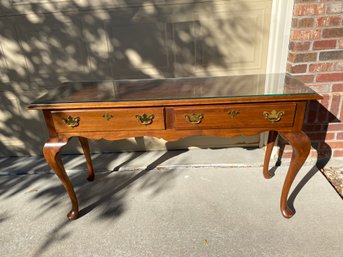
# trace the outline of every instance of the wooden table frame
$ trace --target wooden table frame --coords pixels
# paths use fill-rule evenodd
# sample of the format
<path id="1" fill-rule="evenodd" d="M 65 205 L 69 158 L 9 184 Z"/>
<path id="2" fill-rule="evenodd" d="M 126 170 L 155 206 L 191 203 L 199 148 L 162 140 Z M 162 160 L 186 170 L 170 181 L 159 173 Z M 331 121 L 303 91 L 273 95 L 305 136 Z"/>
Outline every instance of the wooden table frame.
<path id="1" fill-rule="evenodd" d="M 94 180 L 94 172 L 92 164 L 90 151 L 87 139 L 99 140 L 97 139 L 118 140 L 133 137 L 150 136 L 172 141 L 194 135 L 200 135 L 230 137 L 245 135 L 253 135 L 269 131 L 268 143 L 266 148 L 263 171 L 264 177 L 268 179 L 272 176 L 269 172 L 269 163 L 277 135 L 285 139 L 293 147 L 293 153 L 287 174 L 283 185 L 280 202 L 280 207 L 283 217 L 290 218 L 295 214 L 287 205 L 289 191 L 295 177 L 308 156 L 311 146 L 309 138 L 302 130 L 307 101 L 321 98 L 318 94 L 314 94 L 225 98 L 194 99 L 160 100 L 108 102 L 66 103 L 39 105 L 31 105 L 30 109 L 42 109 L 48 130 L 49 138 L 44 146 L 43 151 L 46 160 L 63 184 L 70 198 L 72 207 L 67 216 L 70 220 L 77 219 L 79 210 L 78 200 L 60 157 L 59 153 L 72 137 L 78 137 L 86 159 L 88 168 L 88 181 Z M 113 116 L 118 116 L 117 122 L 127 118 L 126 113 L 137 113 L 128 129 L 123 125 L 107 125 Z M 102 113 L 103 125 L 94 121 L 82 126 L 83 120 L 98 119 Z M 68 124 L 67 117 L 75 118 L 76 113 L 79 117 L 80 124 Z M 143 116 L 143 122 L 138 119 L 139 114 L 148 114 L 156 112 L 152 120 Z M 278 120 L 274 113 L 279 113 L 282 117 Z M 152 122 L 149 124 L 143 124 L 147 120 Z M 247 116 L 253 110 L 253 116 Z M 224 122 L 224 115 L 228 115 Z M 209 123 L 205 122 L 208 117 Z M 269 113 L 272 117 L 267 117 Z"/>

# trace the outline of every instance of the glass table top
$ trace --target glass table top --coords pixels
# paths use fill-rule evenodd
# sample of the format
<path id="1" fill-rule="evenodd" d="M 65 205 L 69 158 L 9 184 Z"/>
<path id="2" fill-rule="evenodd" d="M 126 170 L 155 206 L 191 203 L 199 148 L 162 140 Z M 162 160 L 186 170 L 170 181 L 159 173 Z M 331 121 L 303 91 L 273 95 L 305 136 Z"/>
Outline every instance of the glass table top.
<path id="1" fill-rule="evenodd" d="M 317 94 L 298 80 L 288 74 L 261 74 L 259 75 L 246 75 L 232 76 L 210 77 L 172 78 L 162 79 L 148 79 L 126 80 L 100 81 L 76 82 L 67 82 L 56 88 L 51 90 L 46 94 L 31 104 L 31 107 L 36 106 L 50 104 L 100 102 L 147 101 L 156 100 L 191 99 L 218 98 L 230 98 L 260 96 L 273 96 Z"/>

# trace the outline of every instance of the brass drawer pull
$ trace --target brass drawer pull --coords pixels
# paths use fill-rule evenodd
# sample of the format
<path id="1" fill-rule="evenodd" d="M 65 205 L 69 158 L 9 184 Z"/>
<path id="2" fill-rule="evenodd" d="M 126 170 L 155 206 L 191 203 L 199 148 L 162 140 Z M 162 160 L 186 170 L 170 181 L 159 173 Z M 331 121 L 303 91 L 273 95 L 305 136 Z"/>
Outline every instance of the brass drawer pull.
<path id="1" fill-rule="evenodd" d="M 143 125 L 147 126 L 148 125 L 152 124 L 154 118 L 154 114 L 149 115 L 149 116 L 145 113 L 142 115 L 136 115 L 137 120 Z"/>
<path id="2" fill-rule="evenodd" d="M 280 121 L 282 117 L 285 113 L 284 111 L 279 111 L 273 110 L 270 112 L 266 112 L 268 111 L 263 112 L 263 116 L 269 121 L 273 123 L 276 122 Z"/>
<path id="3" fill-rule="evenodd" d="M 193 113 L 192 115 L 186 114 L 185 113 L 185 118 L 187 122 L 194 124 L 199 124 L 201 123 L 203 118 L 204 118 L 204 115 L 202 114 L 197 114 Z"/>
<path id="4" fill-rule="evenodd" d="M 69 116 L 66 118 L 62 118 L 62 119 L 66 125 L 73 128 L 79 126 L 80 120 L 80 118 L 79 117 L 75 117 Z"/>
<path id="5" fill-rule="evenodd" d="M 112 118 L 113 118 L 113 115 L 109 114 L 110 113 L 106 113 L 101 116 L 108 121 Z"/>
<path id="6" fill-rule="evenodd" d="M 232 110 L 228 112 L 228 115 L 232 118 L 233 118 L 239 114 L 239 111 L 235 110 Z"/>

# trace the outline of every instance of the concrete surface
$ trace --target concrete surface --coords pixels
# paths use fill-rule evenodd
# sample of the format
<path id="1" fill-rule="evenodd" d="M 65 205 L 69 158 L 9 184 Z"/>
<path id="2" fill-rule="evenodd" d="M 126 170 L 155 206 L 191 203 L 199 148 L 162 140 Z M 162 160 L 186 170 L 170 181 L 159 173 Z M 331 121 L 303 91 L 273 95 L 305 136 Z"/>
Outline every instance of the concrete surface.
<path id="1" fill-rule="evenodd" d="M 96 155 L 92 157 L 97 171 L 95 182 L 85 182 L 87 172 L 82 156 L 64 156 L 63 158 L 79 199 L 81 216 L 77 221 L 67 222 L 66 215 L 70 207 L 69 199 L 59 181 L 51 172 L 41 157 L 33 158 L 0 158 L 0 256 L 102 256 L 166 256 L 179 257 L 204 256 L 342 256 L 343 248 L 343 209 L 342 200 L 320 172 L 308 161 L 296 178 L 292 197 L 297 214 L 289 220 L 283 218 L 279 210 L 279 201 L 281 189 L 287 169 L 286 163 L 278 168 L 274 177 L 269 180 L 263 179 L 261 166 L 263 159 L 263 150 L 229 149 L 219 150 L 194 150 L 186 152 L 170 152 L 163 158 L 164 152 Z M 144 168 L 151 163 L 148 170 Z"/>

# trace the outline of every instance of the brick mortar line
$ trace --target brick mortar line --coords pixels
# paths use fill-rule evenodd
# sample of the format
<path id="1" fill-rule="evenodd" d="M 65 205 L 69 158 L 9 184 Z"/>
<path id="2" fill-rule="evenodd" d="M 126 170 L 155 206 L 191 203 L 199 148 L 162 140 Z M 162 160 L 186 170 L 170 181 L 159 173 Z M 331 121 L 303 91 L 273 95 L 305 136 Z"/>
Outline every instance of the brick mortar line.
<path id="1" fill-rule="evenodd" d="M 342 113 L 342 106 L 341 108 L 342 102 L 342 94 L 343 96 L 342 92 L 333 92 L 331 95 L 333 99 L 334 94 L 335 95 L 339 95 L 339 98 L 340 100 L 338 104 L 337 116 L 336 118 L 341 121 L 339 122 L 342 123 L 341 119 L 340 118 L 341 114 L 342 115 L 341 111 Z M 337 139 L 337 134 L 335 138 Z M 332 102 L 331 100 L 331 104 L 332 106 Z M 337 130 L 336 133 L 338 134 Z M 329 110 L 331 110 L 330 108 Z"/>
<path id="2" fill-rule="evenodd" d="M 320 60 L 318 61 L 301 62 L 290 62 L 289 60 L 287 64 L 297 65 L 308 64 L 319 64 L 330 63 L 334 63 L 332 64 L 343 62 L 343 60 L 338 60 L 340 61 L 334 60 Z"/>
<path id="3" fill-rule="evenodd" d="M 310 72 L 310 74 L 308 73 L 290 73 L 294 76 L 299 75 L 316 75 L 314 76 L 325 74 L 332 74 L 343 73 L 338 71 L 328 72 L 316 71 L 314 72 Z M 342 81 L 343 83 L 343 80 L 340 80 L 338 81 L 329 81 L 325 82 L 321 81 L 317 83 L 334 83 L 338 82 L 340 83 Z"/>
<path id="4" fill-rule="evenodd" d="M 321 73 L 317 75 L 328 74 L 332 74 L 343 73 L 339 71 L 335 71 L 331 72 L 318 72 L 316 73 Z M 329 82 L 333 82 L 331 83 L 338 82 L 343 81 L 343 80 L 338 80 L 340 81 L 327 81 Z M 322 82 L 320 83 L 324 83 L 326 82 Z"/>
<path id="5" fill-rule="evenodd" d="M 336 63 L 342 62 L 342 60 L 336 61 L 338 60 L 319 60 L 317 57 L 317 59 L 313 61 L 303 62 L 290 62 L 289 60 L 287 64 L 292 64 L 294 67 L 294 65 L 307 64 L 316 64 L 331 63 L 335 64 Z"/>
<path id="6" fill-rule="evenodd" d="M 290 42 L 300 43 L 304 43 L 308 42 L 312 43 L 310 42 L 322 40 L 323 39 L 290 39 Z"/>
<path id="7" fill-rule="evenodd" d="M 313 18 L 320 17 L 337 16 L 341 16 L 343 13 L 343 12 L 333 13 L 324 13 L 312 14 L 308 14 L 298 15 L 294 14 L 294 12 L 292 13 L 294 18 L 304 17 L 305 18 Z"/>
<path id="8" fill-rule="evenodd" d="M 294 42 L 299 43 L 297 42 L 303 43 L 308 42 L 328 40 L 337 40 L 337 41 L 341 39 L 341 37 L 337 37 L 323 38 L 322 36 L 319 38 L 312 38 L 306 39 L 308 38 L 300 39 L 291 39 L 290 37 L 290 42 Z"/>
<path id="9" fill-rule="evenodd" d="M 343 106 L 342 108 L 343 102 L 343 96 L 342 98 L 343 92 L 340 92 L 341 95 L 340 100 L 338 111 L 338 115 L 341 115 L 337 118 L 340 120 L 340 123 L 343 123 L 342 120 L 339 119 L 342 117 L 343 117 L 342 111 L 343 113 Z"/>
<path id="10" fill-rule="evenodd" d="M 329 111 L 333 109 L 330 108 L 332 108 L 333 96 L 333 94 L 329 94 L 329 100 L 328 107 L 327 108 L 329 113 L 332 113 Z M 334 138 L 336 138 L 335 136 Z"/>
<path id="11" fill-rule="evenodd" d="M 328 12 L 313 14 L 305 14 L 299 15 L 301 14 L 295 14 L 294 11 L 292 13 L 293 17 L 309 17 L 324 16 L 330 16 L 339 15 L 343 14 L 343 10 L 342 12 L 332 13 L 326 13 Z M 295 3 L 294 6 L 297 4 L 299 3 Z"/>
<path id="12" fill-rule="evenodd" d="M 333 14 L 327 13 L 320 14 L 306 15 L 302 15 L 296 16 L 298 15 L 294 15 L 291 17 L 297 19 L 301 18 L 299 19 L 306 18 L 312 18 L 314 19 L 324 17 L 338 17 L 342 18 L 343 14 L 343 12 L 339 13 L 331 13 Z"/>
<path id="13" fill-rule="evenodd" d="M 328 26 L 318 26 L 312 25 L 314 26 L 306 27 L 291 27 L 291 31 L 294 30 L 308 30 L 310 31 L 314 29 L 312 28 L 315 28 L 319 30 L 326 29 L 331 29 L 342 28 L 342 25 Z"/>
<path id="14" fill-rule="evenodd" d="M 329 71 L 331 72 L 324 71 L 326 72 L 322 71 L 314 71 L 316 72 L 312 72 L 298 73 L 290 73 L 294 76 L 299 75 L 314 75 L 318 76 L 316 75 L 327 74 L 332 74 L 343 73 L 339 71 Z M 322 81 L 317 83 L 324 83 L 322 84 L 332 83 L 336 83 L 342 81 L 343 83 L 343 80 L 338 80 L 340 81 L 330 81 L 324 82 Z"/>
<path id="15" fill-rule="evenodd" d="M 317 26 L 313 25 L 315 26 L 307 27 L 293 27 L 292 26 L 291 31 L 302 30 L 302 31 L 306 30 L 304 31 L 308 30 L 310 31 L 316 29 L 320 29 L 318 30 L 325 29 L 331 29 L 342 28 L 342 26 L 341 25 L 333 26 L 324 26 L 326 27 L 320 26 L 322 27 Z"/>
<path id="16" fill-rule="evenodd" d="M 317 51 L 316 59 L 316 63 L 317 63 L 321 60 L 319 58 L 320 56 L 320 51 Z"/>
<path id="17" fill-rule="evenodd" d="M 310 26 L 292 26 L 291 29 L 298 29 L 315 28 L 321 29 L 324 28 L 331 28 L 340 27 L 340 25 L 321 25 L 317 23 L 319 22 L 314 22 L 314 24 Z M 335 18 L 339 17 L 339 19 L 343 19 L 343 12 L 342 14 L 333 16 L 321 16 L 309 17 L 293 18 L 296 19 L 313 19 L 315 20 L 319 18 L 323 18 L 328 17 L 326 18 L 337 17 Z"/>
<path id="18" fill-rule="evenodd" d="M 334 49 L 320 49 L 316 50 L 302 51 L 297 51 L 295 52 L 291 50 L 289 50 L 289 53 L 296 54 L 307 54 L 316 53 L 329 52 L 336 51 L 334 52 L 341 51 L 343 52 L 343 48 L 336 48 Z M 342 59 L 340 59 L 338 60 L 343 61 Z"/>
<path id="19" fill-rule="evenodd" d="M 307 53 L 308 51 L 315 52 L 330 51 L 338 51 L 342 50 L 343 52 L 343 48 L 339 48 L 339 39 L 318 39 L 316 40 L 290 40 L 290 43 L 305 43 L 309 42 L 310 44 L 310 48 L 307 50 L 301 50 L 299 51 L 287 49 L 292 53 Z M 336 45 L 335 48 L 327 48 L 317 49 L 313 49 L 313 43 L 319 41 L 336 41 Z"/>
<path id="20" fill-rule="evenodd" d="M 308 50 L 313 51 L 313 48 L 315 40 L 311 41 L 309 41 L 310 43 L 310 49 Z M 337 46 L 337 43 L 336 44 Z"/>
<path id="21" fill-rule="evenodd" d="M 330 4 L 328 3 L 332 3 L 332 1 L 327 2 L 329 1 L 321 2 L 323 1 L 319 0 L 319 3 L 318 0 L 315 1 L 315 2 L 312 0 L 310 1 L 300 2 L 294 1 L 294 5 L 301 6 L 311 5 L 312 6 L 324 6 Z M 339 1 L 341 0 L 337 0 Z"/>
<path id="22" fill-rule="evenodd" d="M 300 15 L 294 15 L 293 13 L 292 18 L 295 19 L 312 19 L 317 20 L 319 18 L 332 18 L 330 17 L 337 18 L 342 18 L 343 14 L 343 10 L 342 12 L 336 13 L 330 13 L 316 14 Z"/>
<path id="23" fill-rule="evenodd" d="M 319 37 L 321 38 L 307 39 L 290 39 L 290 42 L 306 42 L 319 41 L 334 40 L 338 40 L 336 41 L 342 40 L 342 37 L 333 37 L 327 38 Z"/>

